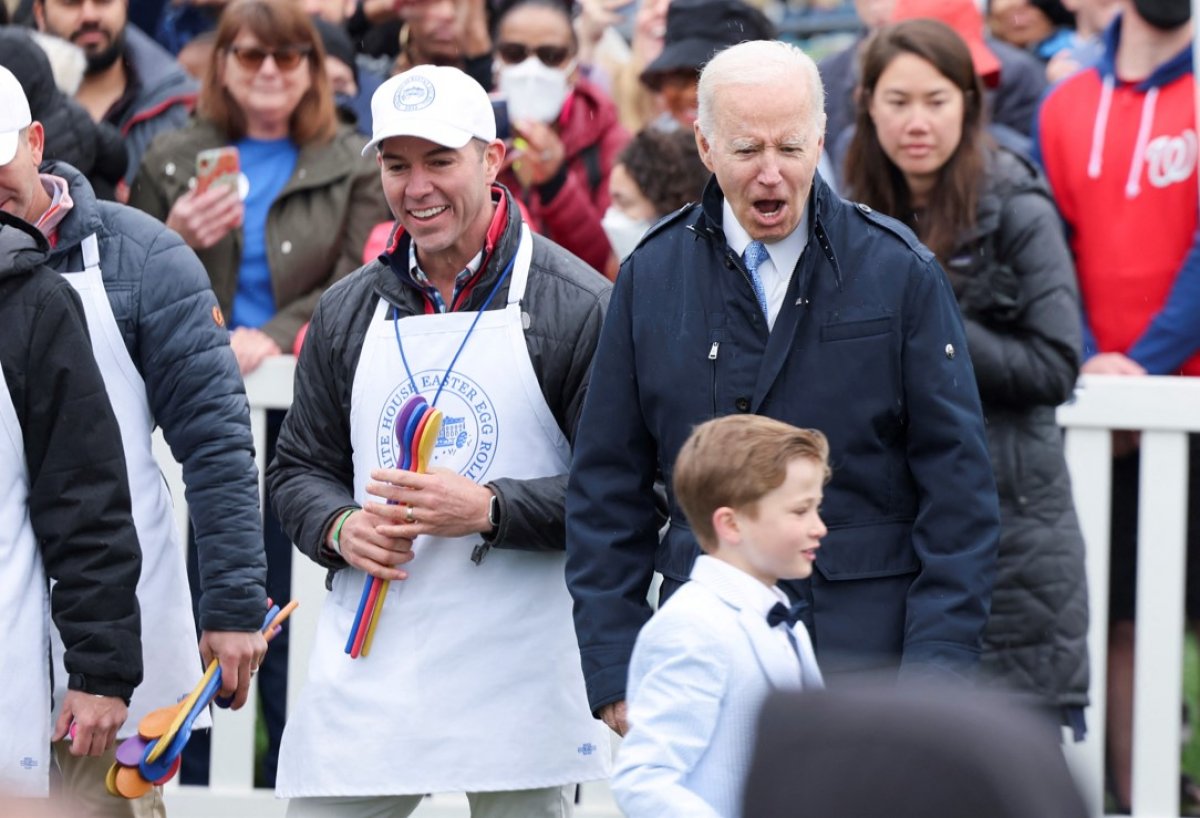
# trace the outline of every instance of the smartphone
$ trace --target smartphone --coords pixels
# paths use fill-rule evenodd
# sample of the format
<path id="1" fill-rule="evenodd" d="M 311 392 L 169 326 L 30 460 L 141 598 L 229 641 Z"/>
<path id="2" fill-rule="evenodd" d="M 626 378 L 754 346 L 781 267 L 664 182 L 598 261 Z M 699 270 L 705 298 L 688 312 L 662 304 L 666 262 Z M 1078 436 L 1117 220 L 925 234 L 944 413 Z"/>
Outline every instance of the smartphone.
<path id="1" fill-rule="evenodd" d="M 496 135 L 498 139 L 507 141 L 513 136 L 508 110 L 507 101 L 502 98 L 494 98 L 491 100 L 494 113 L 496 125 Z"/>
<path id="2" fill-rule="evenodd" d="M 226 185 L 237 193 L 239 184 L 240 167 L 238 149 L 232 145 L 218 148 L 207 149 L 198 153 L 196 159 L 196 193 L 202 193 L 214 186 Z"/>

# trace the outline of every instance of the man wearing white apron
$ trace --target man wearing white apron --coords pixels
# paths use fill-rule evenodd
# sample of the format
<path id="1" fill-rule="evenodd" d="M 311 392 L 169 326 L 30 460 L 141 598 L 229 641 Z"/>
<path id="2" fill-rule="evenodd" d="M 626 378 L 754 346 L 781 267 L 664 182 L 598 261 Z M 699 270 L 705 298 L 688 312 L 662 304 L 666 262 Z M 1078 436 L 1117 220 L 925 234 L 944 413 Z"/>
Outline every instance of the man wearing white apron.
<path id="1" fill-rule="evenodd" d="M 60 738 L 74 721 L 73 753 L 99 755 L 112 745 L 126 714 L 126 705 L 142 674 L 138 609 L 135 593 L 141 562 L 117 423 L 97 367 L 91 362 L 86 329 L 78 301 L 65 283 L 43 265 L 49 245 L 33 226 L 0 211 L 0 615 L 5 623 L 0 655 L 0 796 L 45 797 L 48 793 L 51 738 Z M 67 691 L 52 737 L 49 650 L 50 613 L 66 644 Z M 0 184 L 12 190 L 9 166 L 21 150 L 11 109 L 0 108 Z M 0 98 L 9 79 L 0 68 Z M 52 594 L 47 591 L 47 578 L 57 580 Z"/>
<path id="2" fill-rule="evenodd" d="M 5 171 L 23 195 L 16 199 L 21 214 L 45 234 L 53 248 L 47 261 L 81 296 L 93 351 L 120 426 L 136 525 L 144 556 L 137 592 L 145 627 L 141 635 L 146 677 L 134 695 L 121 739 L 135 734 L 139 720 L 150 711 L 177 701 L 195 686 L 210 658 L 221 660 L 223 695 L 232 696 L 235 709 L 246 701 L 250 676 L 267 650 L 259 630 L 265 607 L 265 568 L 257 478 L 244 387 L 203 266 L 181 239 L 158 221 L 128 206 L 98 200 L 86 178 L 70 165 L 53 161 L 40 170 L 45 135 L 41 123 L 32 122 L 22 140 L 23 150 Z M 78 760 L 61 743 L 55 747 L 65 792 L 88 806 L 90 815 L 123 818 L 166 815 L 160 787 L 133 801 L 108 796 L 103 779 L 113 759 Z M 172 501 L 151 449 L 151 433 L 159 425 L 182 467 L 197 543 L 203 595 L 200 604 L 202 635 L 198 651 L 183 548 L 176 529 Z M 61 668 L 62 640 L 51 632 L 55 659 Z M 57 674 L 56 693 L 65 688 L 65 676 Z M 211 724 L 204 713 L 197 727 Z"/>
<path id="3" fill-rule="evenodd" d="M 588 710 L 563 573 L 564 493 L 573 432 L 609 290 L 606 280 L 564 250 L 529 232 L 511 195 L 494 181 L 504 159 L 489 99 L 479 84 L 457 69 L 422 65 L 389 80 L 372 97 L 374 140 L 386 195 L 399 223 L 386 254 L 332 287 L 320 300 L 299 361 L 293 402 L 267 479 L 281 522 L 301 550 L 332 571 L 331 591 L 322 608 L 308 681 L 284 731 L 276 793 L 292 799 L 288 816 L 407 816 L 427 792 L 466 791 L 474 818 L 567 816 L 576 782 L 607 777 L 610 739 Z M 444 413 L 427 475 L 403 469 L 395 413 L 415 393 Z M 391 580 L 368 656 L 352 659 L 344 650 L 366 577 Z"/>

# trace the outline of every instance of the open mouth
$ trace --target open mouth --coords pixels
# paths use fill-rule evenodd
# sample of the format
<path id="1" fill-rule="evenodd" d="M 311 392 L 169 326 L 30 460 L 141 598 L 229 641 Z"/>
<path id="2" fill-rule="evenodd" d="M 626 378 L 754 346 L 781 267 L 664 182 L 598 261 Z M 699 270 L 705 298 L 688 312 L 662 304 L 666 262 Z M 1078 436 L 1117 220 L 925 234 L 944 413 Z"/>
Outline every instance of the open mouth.
<path id="1" fill-rule="evenodd" d="M 772 199 L 756 200 L 753 205 L 756 212 L 761 216 L 768 219 L 778 216 L 782 211 L 786 203 L 782 200 Z"/>
<path id="2" fill-rule="evenodd" d="M 409 209 L 409 213 L 418 220 L 423 221 L 432 219 L 439 215 L 449 208 L 445 205 L 421 209 Z"/>

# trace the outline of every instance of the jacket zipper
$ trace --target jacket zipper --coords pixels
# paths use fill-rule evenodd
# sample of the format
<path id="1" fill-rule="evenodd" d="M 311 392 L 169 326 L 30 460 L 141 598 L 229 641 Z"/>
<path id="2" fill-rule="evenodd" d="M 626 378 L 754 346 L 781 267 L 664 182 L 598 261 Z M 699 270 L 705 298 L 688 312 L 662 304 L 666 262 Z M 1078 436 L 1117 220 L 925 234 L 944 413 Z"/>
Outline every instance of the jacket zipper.
<path id="1" fill-rule="evenodd" d="M 711 373 L 712 418 L 717 417 L 717 402 L 716 398 L 717 384 L 717 363 L 720 342 L 713 340 L 707 357 L 711 364 L 710 368 Z"/>

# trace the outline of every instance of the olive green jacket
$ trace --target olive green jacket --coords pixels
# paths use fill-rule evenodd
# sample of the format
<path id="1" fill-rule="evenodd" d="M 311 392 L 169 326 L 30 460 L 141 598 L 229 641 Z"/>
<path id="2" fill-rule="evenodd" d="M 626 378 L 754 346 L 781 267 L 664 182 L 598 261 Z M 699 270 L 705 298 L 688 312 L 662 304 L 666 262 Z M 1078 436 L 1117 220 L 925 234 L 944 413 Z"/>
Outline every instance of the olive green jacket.
<path id="1" fill-rule="evenodd" d="M 327 287 L 361 265 L 364 244 L 374 225 L 391 220 L 374 157 L 363 158 L 360 152 L 367 139 L 342 125 L 329 143 L 302 146 L 293 174 L 269 210 L 266 227 L 266 250 L 277 314 L 261 328 L 286 352 L 291 352 L 297 332 L 310 318 L 320 296 Z M 157 136 L 145 154 L 131 190 L 129 203 L 165 222 L 172 204 L 190 188 L 195 173 L 196 155 L 202 150 L 227 145 L 230 141 L 210 123 L 194 116 L 184 128 Z M 243 234 L 238 227 L 210 248 L 198 251 L 227 322 L 231 316 L 242 254 Z"/>

